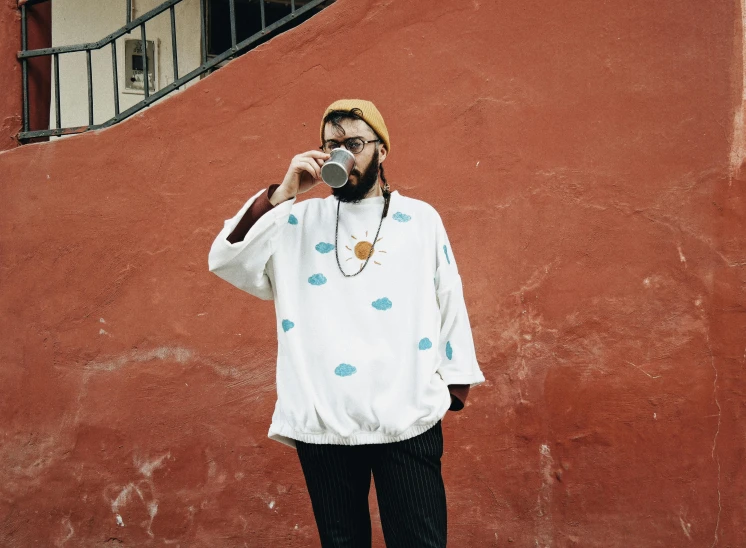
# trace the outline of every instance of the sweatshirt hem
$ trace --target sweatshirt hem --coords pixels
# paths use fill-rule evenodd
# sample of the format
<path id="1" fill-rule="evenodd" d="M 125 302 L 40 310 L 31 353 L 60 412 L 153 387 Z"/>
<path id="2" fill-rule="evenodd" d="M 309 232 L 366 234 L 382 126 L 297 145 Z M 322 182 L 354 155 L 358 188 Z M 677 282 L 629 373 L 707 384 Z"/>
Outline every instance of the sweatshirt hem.
<path id="1" fill-rule="evenodd" d="M 477 376 L 472 374 L 450 374 L 439 371 L 440 376 L 447 385 L 452 385 L 457 384 L 468 385 L 472 387 L 476 386 L 485 382 L 485 377 L 482 375 Z"/>
<path id="2" fill-rule="evenodd" d="M 271 439 L 292 447 L 296 447 L 295 440 L 313 444 L 356 445 L 392 443 L 408 439 L 423 433 L 433 427 L 441 418 L 423 424 L 415 424 L 398 434 L 393 435 L 375 431 L 369 432 L 357 432 L 349 436 L 342 436 L 328 432 L 320 433 L 309 433 L 296 430 L 285 424 L 271 426 L 267 437 Z"/>

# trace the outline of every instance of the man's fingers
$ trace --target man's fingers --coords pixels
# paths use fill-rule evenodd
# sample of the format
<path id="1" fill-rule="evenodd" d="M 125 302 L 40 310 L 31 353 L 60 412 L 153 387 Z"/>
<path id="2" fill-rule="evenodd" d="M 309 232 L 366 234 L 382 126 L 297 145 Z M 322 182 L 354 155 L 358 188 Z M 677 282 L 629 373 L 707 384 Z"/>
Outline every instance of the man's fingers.
<path id="1" fill-rule="evenodd" d="M 330 155 L 319 150 L 312 150 L 296 155 L 291 162 L 291 170 L 295 173 L 300 175 L 304 172 L 309 173 L 314 181 L 317 181 L 321 179 L 321 167 Z"/>
<path id="2" fill-rule="evenodd" d="M 320 175 L 320 168 L 318 164 L 312 159 L 308 158 L 305 158 L 300 160 L 301 165 L 309 166 L 313 171 L 316 175 Z"/>
<path id="3" fill-rule="evenodd" d="M 307 171 L 312 175 L 314 179 L 320 178 L 320 168 L 315 162 L 310 159 L 298 159 L 298 167 Z"/>
<path id="4" fill-rule="evenodd" d="M 324 159 L 322 160 L 328 159 L 330 155 L 320 150 L 311 150 L 301 154 L 301 156 L 308 156 L 319 159 Z"/>

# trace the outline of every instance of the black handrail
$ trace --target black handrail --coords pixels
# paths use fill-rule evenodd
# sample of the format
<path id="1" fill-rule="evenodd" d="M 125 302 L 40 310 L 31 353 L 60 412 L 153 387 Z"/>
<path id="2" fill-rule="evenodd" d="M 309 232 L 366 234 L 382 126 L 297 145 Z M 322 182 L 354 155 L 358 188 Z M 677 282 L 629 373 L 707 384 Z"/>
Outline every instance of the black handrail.
<path id="1" fill-rule="evenodd" d="M 167 0 L 136 19 L 131 19 L 131 0 L 126 1 L 126 25 L 96 42 L 31 50 L 27 50 L 27 7 L 46 2 L 51 0 L 27 0 L 21 7 L 22 49 L 17 55 L 22 64 L 23 94 L 23 130 L 17 134 L 19 141 L 26 141 L 34 138 L 74 134 L 109 127 L 129 117 L 195 78 L 209 71 L 227 59 L 250 46 L 299 16 L 320 5 L 334 0 L 311 0 L 296 10 L 295 0 L 290 1 L 291 13 L 271 24 L 266 26 L 264 0 L 260 0 L 261 18 L 261 30 L 240 42 L 236 38 L 235 0 L 229 0 L 230 10 L 231 48 L 207 61 L 205 0 L 200 0 L 200 33 L 202 56 L 200 65 L 185 75 L 178 77 L 178 66 L 175 12 L 173 7 L 184 0 Z M 89 125 L 63 128 L 61 122 L 60 99 L 59 56 L 63 54 L 86 51 L 88 86 Z M 54 77 L 56 129 L 29 130 L 28 59 L 40 56 L 52 56 L 54 63 Z M 114 41 L 138 27 L 140 28 L 142 42 L 144 99 L 120 113 L 116 49 Z M 147 50 L 145 23 L 167 10 L 170 11 L 174 74 L 174 82 L 151 94 L 149 86 Z M 91 51 L 103 48 L 111 43 L 112 53 L 115 115 L 104 123 L 93 124 L 93 83 L 91 63 Z"/>

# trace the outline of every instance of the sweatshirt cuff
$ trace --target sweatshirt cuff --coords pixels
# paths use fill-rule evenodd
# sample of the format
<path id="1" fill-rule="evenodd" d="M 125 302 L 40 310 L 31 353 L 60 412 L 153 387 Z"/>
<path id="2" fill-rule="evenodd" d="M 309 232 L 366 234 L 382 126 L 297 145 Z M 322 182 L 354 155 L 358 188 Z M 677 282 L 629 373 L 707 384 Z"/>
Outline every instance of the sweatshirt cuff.
<path id="1" fill-rule="evenodd" d="M 280 186 L 277 184 L 273 184 L 252 203 L 246 214 L 249 227 L 253 226 L 260 217 L 275 207 L 269 200 L 274 192 Z"/>
<path id="2" fill-rule="evenodd" d="M 454 385 L 447 385 L 451 396 L 451 404 L 448 410 L 457 411 L 463 409 L 471 386 L 467 384 L 452 384 Z"/>
<path id="3" fill-rule="evenodd" d="M 277 189 L 280 185 L 278 184 L 273 184 L 268 187 L 267 192 L 266 194 L 268 199 L 272 197 L 273 194 Z M 270 204 L 271 207 L 274 207 L 271 203 Z"/>
<path id="4" fill-rule="evenodd" d="M 249 231 L 263 215 L 270 211 L 276 207 L 268 200 L 280 185 L 274 184 L 257 196 L 248 208 L 226 239 L 229 243 L 233 244 L 243 241 Z"/>

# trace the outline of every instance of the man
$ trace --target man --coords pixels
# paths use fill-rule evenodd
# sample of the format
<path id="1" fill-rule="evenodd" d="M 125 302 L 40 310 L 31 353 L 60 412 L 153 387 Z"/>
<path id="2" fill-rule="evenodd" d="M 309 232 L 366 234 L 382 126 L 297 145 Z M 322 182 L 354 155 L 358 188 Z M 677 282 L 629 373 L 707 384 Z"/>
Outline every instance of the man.
<path id="1" fill-rule="evenodd" d="M 458 269 L 440 216 L 429 204 L 390 191 L 382 165 L 392 148 L 382 115 L 371 102 L 359 100 L 340 100 L 328 107 L 321 124 L 321 148 L 294 156 L 282 183 L 256 193 L 224 227 L 211 247 L 208 268 L 217 275 L 260 299 L 275 299 L 278 337 L 277 400 L 268 437 L 297 448 L 323 547 L 370 547 L 371 529 L 368 502 L 371 474 L 375 482 L 384 536 L 388 547 L 446 547 L 446 500 L 440 465 L 443 448 L 441 420 L 447 411 L 462 409 L 470 387 L 485 380 L 477 362 Z M 355 165 L 346 184 L 324 199 L 315 198 L 296 203 L 296 197 L 321 183 L 321 169 L 333 149 L 342 146 L 355 155 Z"/>

